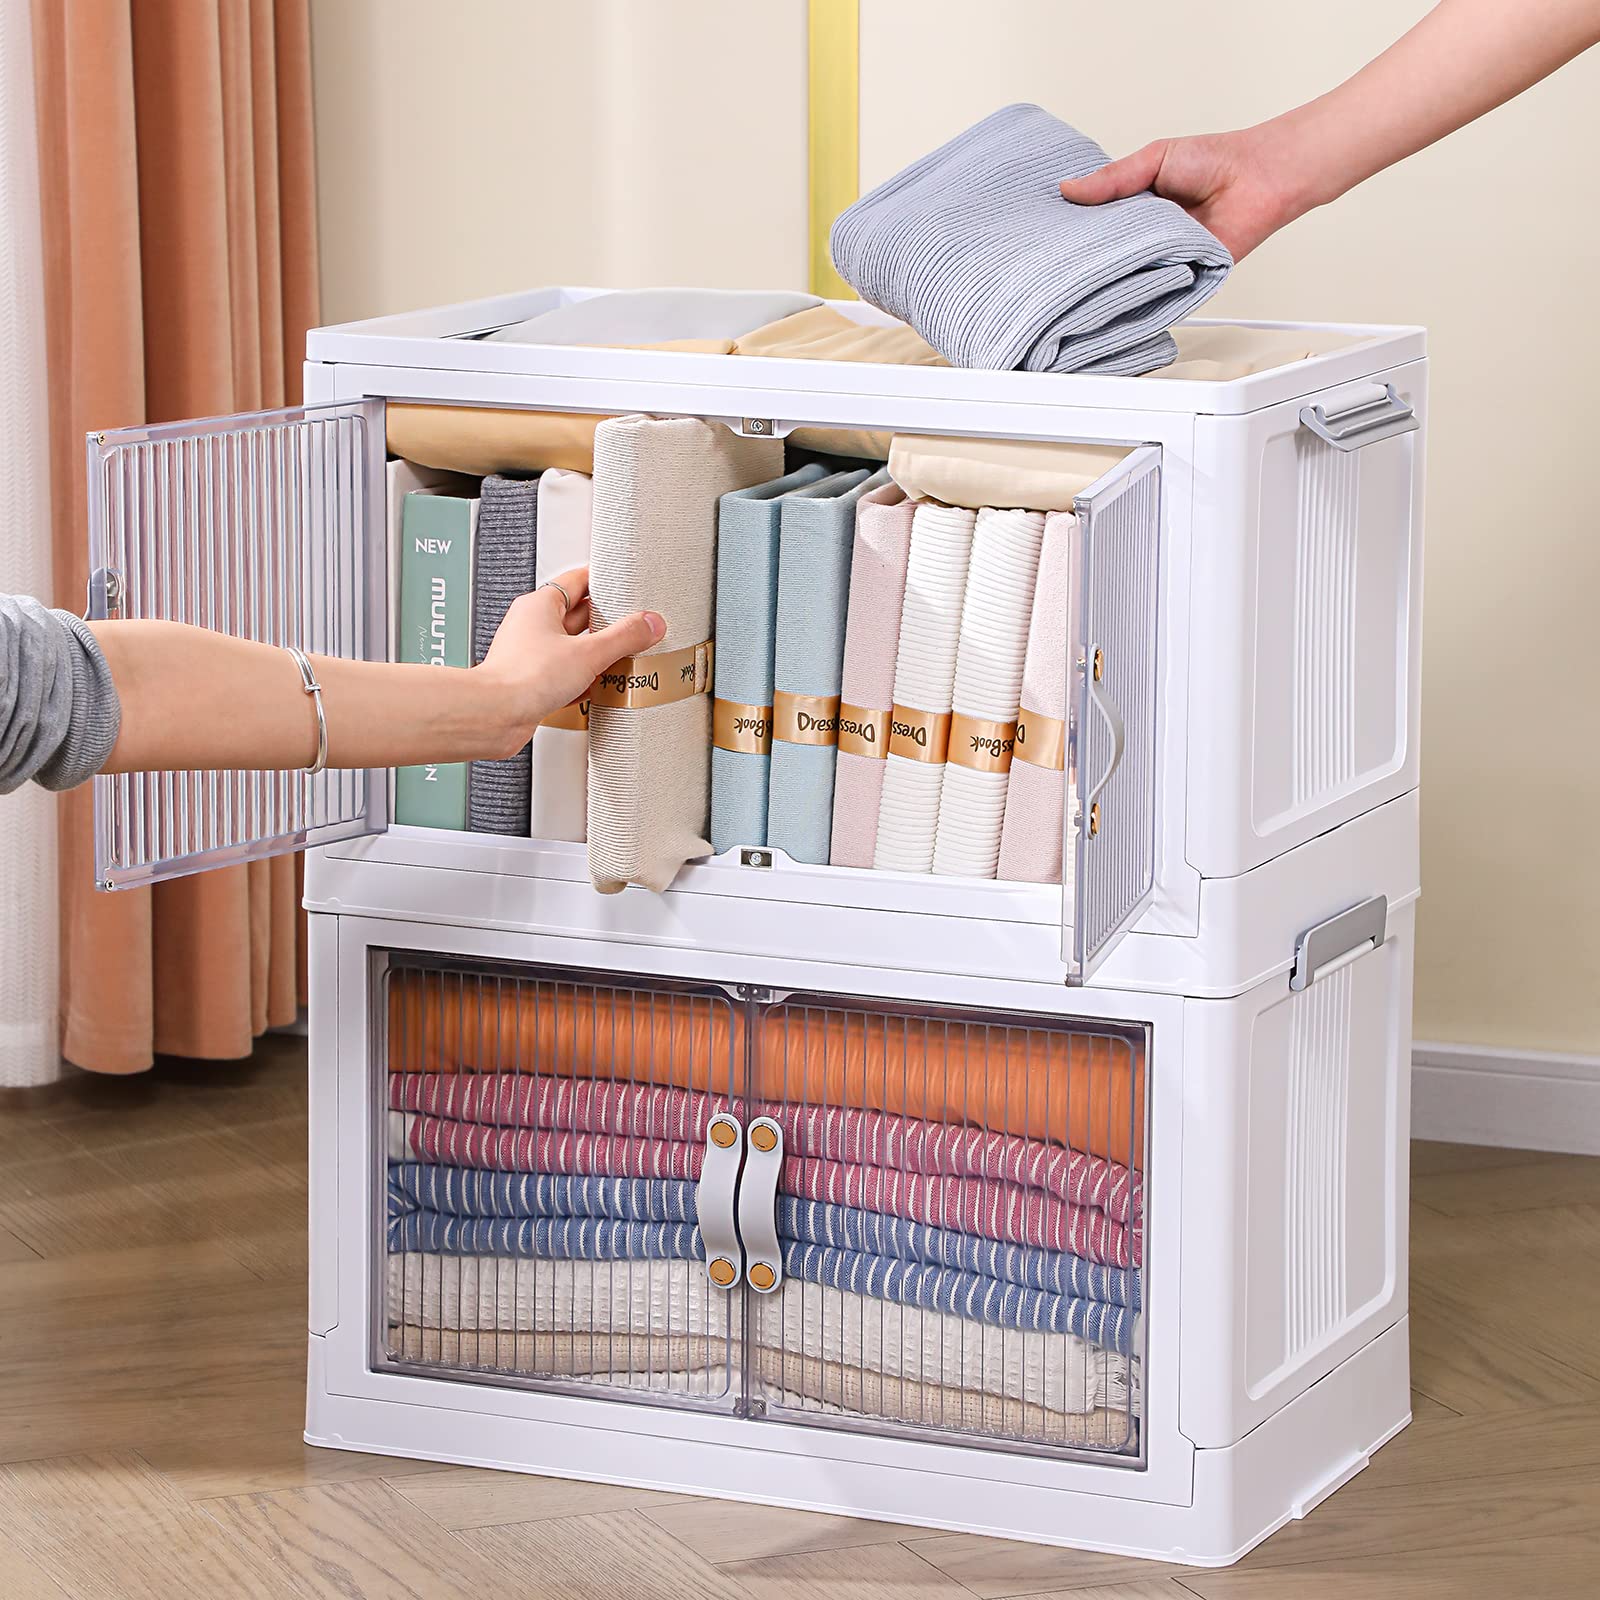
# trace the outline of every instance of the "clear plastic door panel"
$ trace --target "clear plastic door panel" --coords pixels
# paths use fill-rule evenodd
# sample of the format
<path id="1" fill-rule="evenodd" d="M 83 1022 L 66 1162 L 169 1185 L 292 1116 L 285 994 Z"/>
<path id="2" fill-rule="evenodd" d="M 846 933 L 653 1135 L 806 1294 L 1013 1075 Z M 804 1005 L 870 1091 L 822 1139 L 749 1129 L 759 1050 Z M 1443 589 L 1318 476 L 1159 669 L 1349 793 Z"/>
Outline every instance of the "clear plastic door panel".
<path id="1" fill-rule="evenodd" d="M 753 1011 L 748 1122 L 753 1152 L 758 1129 L 772 1124 L 783 1149 L 775 1183 L 763 1191 L 780 1264 L 779 1280 L 763 1288 L 752 1267 L 746 1292 L 746 1373 L 755 1414 L 834 1427 L 980 1440 L 998 1446 L 1136 1461 L 1141 1456 L 1144 1256 L 1145 1031 L 806 995 Z M 740 1213 L 751 1235 L 744 1194 L 754 1156 L 747 1154 Z"/>
<path id="2" fill-rule="evenodd" d="M 386 651 L 387 563 L 383 485 L 383 402 L 362 401 L 91 434 L 88 455 L 91 567 L 89 617 L 165 620 L 198 625 L 270 644 L 352 659 L 381 659 Z M 118 775 L 96 779 L 96 866 L 101 888 L 131 887 L 219 865 L 248 861 L 379 830 L 387 821 L 387 773 L 331 769 L 314 777 L 298 771 Z M 306 707 L 307 756 L 314 746 L 314 709 Z"/>
<path id="3" fill-rule="evenodd" d="M 744 1008 L 718 989 L 395 954 L 387 958 L 376 1037 L 377 1363 L 442 1376 L 732 1410 L 739 1400 L 740 1260 L 732 1206 L 743 1139 L 737 1107 L 744 1067 Z"/>
<path id="4" fill-rule="evenodd" d="M 1147 446 L 1133 452 L 1075 503 L 1080 547 L 1069 610 L 1074 652 L 1068 698 L 1068 787 L 1064 862 L 1070 863 L 1071 900 L 1067 907 L 1063 955 L 1070 981 L 1082 983 L 1148 903 L 1154 884 L 1156 828 L 1156 748 L 1159 566 L 1162 516 L 1160 450 Z"/>

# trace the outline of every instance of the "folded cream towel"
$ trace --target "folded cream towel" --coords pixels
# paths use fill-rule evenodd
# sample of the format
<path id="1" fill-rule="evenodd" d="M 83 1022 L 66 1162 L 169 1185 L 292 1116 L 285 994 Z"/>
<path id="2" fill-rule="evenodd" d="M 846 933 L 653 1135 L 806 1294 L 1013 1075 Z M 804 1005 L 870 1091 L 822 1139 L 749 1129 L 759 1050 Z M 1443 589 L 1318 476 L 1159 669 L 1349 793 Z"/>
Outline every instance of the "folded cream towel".
<path id="1" fill-rule="evenodd" d="M 744 356 L 862 362 L 897 365 L 948 366 L 947 362 L 911 328 L 900 322 L 889 325 L 853 321 L 831 306 L 819 305 L 762 327 L 735 341 L 735 353 Z"/>
<path id="2" fill-rule="evenodd" d="M 1053 883 L 1063 881 L 1063 820 L 1066 788 L 1065 755 L 1069 658 L 1075 622 L 1075 563 L 1077 520 L 1071 514 L 1055 513 L 1046 518 L 1028 634 L 1020 701 L 1021 734 L 1009 776 L 997 874 L 1002 879 Z"/>
<path id="3" fill-rule="evenodd" d="M 937 874 L 989 878 L 996 873 L 1021 689 L 1028 630 L 1045 521 L 1042 512 L 986 509 L 978 513 L 961 621 L 952 704 L 953 722 L 949 763 L 945 767 L 933 868 Z"/>
<path id="4" fill-rule="evenodd" d="M 710 642 L 713 624 L 718 500 L 723 494 L 772 479 L 782 471 L 783 447 L 779 440 L 740 437 L 726 427 L 693 419 L 634 416 L 605 421 L 596 431 L 591 572 L 592 625 L 597 629 L 629 613 L 648 608 L 664 616 L 668 630 L 659 645 L 635 660 L 640 674 L 650 675 L 649 660 Z M 591 881 L 603 893 L 617 892 L 630 882 L 663 891 L 686 861 L 708 854 L 711 704 L 709 670 L 699 692 L 663 703 L 620 707 L 590 706 L 588 836 Z M 682 674 L 659 688 L 670 693 Z"/>
<path id="5" fill-rule="evenodd" d="M 952 700 L 957 644 L 976 514 L 956 507 L 923 504 L 914 514 L 905 593 L 897 649 L 890 741 L 881 795 L 873 864 L 880 869 L 926 873 L 932 866 Z"/>

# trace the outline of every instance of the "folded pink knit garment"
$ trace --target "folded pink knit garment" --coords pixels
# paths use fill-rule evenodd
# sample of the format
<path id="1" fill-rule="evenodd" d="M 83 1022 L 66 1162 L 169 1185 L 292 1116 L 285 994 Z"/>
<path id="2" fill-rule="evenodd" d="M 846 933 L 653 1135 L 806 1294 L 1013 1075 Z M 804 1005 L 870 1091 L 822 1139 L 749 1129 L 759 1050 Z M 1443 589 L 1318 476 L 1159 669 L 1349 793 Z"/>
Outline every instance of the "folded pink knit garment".
<path id="1" fill-rule="evenodd" d="M 892 482 L 860 499 L 857 509 L 841 693 L 841 705 L 887 713 L 893 704 L 895 666 L 915 504 Z M 873 863 L 885 763 L 881 754 L 866 756 L 841 747 L 837 758 L 830 860 L 833 865 L 870 869 Z"/>
<path id="2" fill-rule="evenodd" d="M 980 1177 L 936 1176 L 786 1153 L 781 1167 L 780 1192 L 815 1201 L 859 1208 L 999 1241 L 1070 1253 L 1092 1262 L 1121 1268 L 1142 1265 L 1142 1223 L 1122 1224 L 1095 1206 L 1074 1204 L 1046 1191 Z M 405 1118 L 401 1144 L 407 1154 L 421 1161 L 482 1170 L 696 1180 L 703 1165 L 705 1145 L 629 1136 L 496 1127 L 422 1116 Z"/>
<path id="3" fill-rule="evenodd" d="M 949 1124 L 856 1108 L 756 1102 L 749 1112 L 778 1120 L 790 1155 L 925 1175 L 979 1178 L 1047 1192 L 1075 1205 L 1097 1207 L 1119 1222 L 1138 1221 L 1143 1215 L 1142 1178 L 1119 1164 L 1053 1143 L 961 1124 Z M 697 1092 L 653 1085 L 520 1074 L 406 1074 L 389 1076 L 389 1107 L 396 1112 L 422 1112 L 428 1122 L 554 1131 L 566 1135 L 611 1135 L 685 1146 L 703 1140 L 708 1122 L 727 1102 Z"/>
<path id="4" fill-rule="evenodd" d="M 1070 615 L 1077 526 L 1074 514 L 1060 511 L 1046 518 L 1026 651 L 1021 699 L 1022 711 L 1066 723 L 1069 643 L 1073 629 Z M 998 878 L 1046 883 L 1063 881 L 1063 825 L 1066 782 L 1065 771 L 1038 766 L 1018 757 L 1010 770 L 997 871 Z"/>

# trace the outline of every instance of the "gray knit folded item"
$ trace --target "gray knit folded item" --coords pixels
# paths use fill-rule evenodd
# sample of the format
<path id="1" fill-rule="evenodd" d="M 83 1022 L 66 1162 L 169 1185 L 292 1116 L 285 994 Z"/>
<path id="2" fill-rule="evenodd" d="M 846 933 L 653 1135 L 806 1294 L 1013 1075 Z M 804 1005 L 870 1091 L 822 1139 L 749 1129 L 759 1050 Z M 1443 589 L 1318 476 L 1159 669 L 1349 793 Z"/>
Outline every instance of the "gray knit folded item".
<path id="1" fill-rule="evenodd" d="M 473 555 L 473 664 L 482 662 L 512 602 L 535 586 L 537 478 L 515 479 L 491 475 L 482 481 Z M 510 758 L 470 762 L 468 774 L 468 828 L 475 832 L 527 836 L 530 828 L 531 750 L 526 747 Z"/>
<path id="2" fill-rule="evenodd" d="M 888 482 L 886 470 L 871 475 L 860 469 L 831 477 L 784 497 L 781 514 L 774 675 L 775 694 L 808 696 L 835 703 L 840 695 L 852 553 L 858 500 Z M 827 864 L 831 843 L 836 740 L 820 744 L 787 742 L 778 736 L 783 719 L 776 718 L 771 759 L 767 843 L 800 863 Z"/>
<path id="3" fill-rule="evenodd" d="M 1140 374 L 1174 361 L 1177 349 L 1167 330 L 1220 288 L 1233 261 L 1224 245 L 1176 204 L 1148 193 L 1090 208 L 1067 203 L 1058 192 L 1060 180 L 1086 176 L 1109 160 L 1098 144 L 1037 106 L 1019 103 L 996 112 L 871 191 L 836 218 L 830 239 L 834 264 L 863 299 L 906 321 L 955 366 L 1001 370 Z"/>

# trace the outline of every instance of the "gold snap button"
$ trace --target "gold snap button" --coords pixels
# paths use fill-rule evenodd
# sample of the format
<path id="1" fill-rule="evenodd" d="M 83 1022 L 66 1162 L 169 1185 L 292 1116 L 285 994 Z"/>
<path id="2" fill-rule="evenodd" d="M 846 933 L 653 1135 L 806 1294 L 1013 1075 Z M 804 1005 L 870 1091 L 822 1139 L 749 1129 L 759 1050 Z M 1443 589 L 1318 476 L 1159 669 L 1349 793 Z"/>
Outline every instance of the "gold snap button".
<path id="1" fill-rule="evenodd" d="M 1097 647 L 1094 653 L 1093 662 L 1093 678 L 1096 683 L 1103 680 L 1104 675 L 1105 659 L 1103 649 Z"/>
<path id="2" fill-rule="evenodd" d="M 775 1148 L 777 1141 L 777 1135 L 775 1130 L 769 1126 L 763 1125 L 758 1125 L 750 1131 L 750 1141 L 758 1151 L 768 1152 Z"/>
<path id="3" fill-rule="evenodd" d="M 759 1263 L 751 1267 L 749 1274 L 749 1280 L 753 1286 L 760 1290 L 766 1290 L 771 1288 L 775 1282 L 775 1274 L 773 1269 L 765 1263 Z"/>
<path id="4" fill-rule="evenodd" d="M 1099 803 L 1095 802 L 1091 805 L 1089 823 L 1089 834 L 1091 838 L 1097 836 L 1100 828 L 1101 818 L 1101 809 Z"/>
<path id="5" fill-rule="evenodd" d="M 717 1258 L 712 1261 L 708 1268 L 709 1275 L 713 1282 L 719 1286 L 726 1287 L 732 1283 L 736 1275 L 735 1270 L 731 1262 L 724 1258 Z"/>
<path id="6" fill-rule="evenodd" d="M 711 1138 L 718 1147 L 727 1148 L 735 1143 L 737 1136 L 737 1132 L 733 1123 L 725 1120 L 717 1120 L 711 1126 Z"/>

